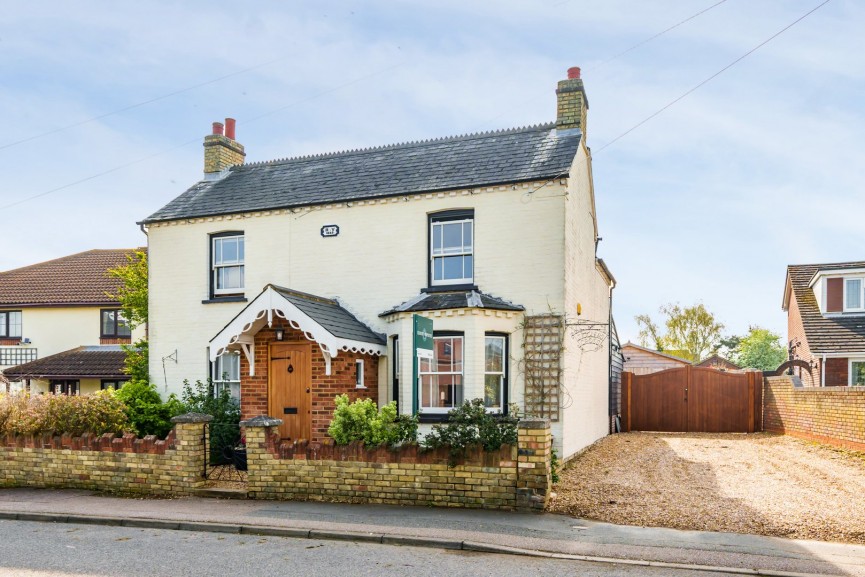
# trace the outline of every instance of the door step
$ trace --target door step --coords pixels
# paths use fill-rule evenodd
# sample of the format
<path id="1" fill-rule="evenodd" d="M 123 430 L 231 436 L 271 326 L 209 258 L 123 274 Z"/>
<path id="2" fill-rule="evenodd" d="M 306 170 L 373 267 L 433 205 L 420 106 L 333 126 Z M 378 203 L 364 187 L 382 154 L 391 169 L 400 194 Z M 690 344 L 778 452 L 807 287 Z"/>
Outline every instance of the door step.
<path id="1" fill-rule="evenodd" d="M 199 497 L 229 499 L 248 499 L 248 494 L 246 489 L 237 489 L 227 488 L 212 487 L 206 488 L 196 489 L 194 493 Z"/>

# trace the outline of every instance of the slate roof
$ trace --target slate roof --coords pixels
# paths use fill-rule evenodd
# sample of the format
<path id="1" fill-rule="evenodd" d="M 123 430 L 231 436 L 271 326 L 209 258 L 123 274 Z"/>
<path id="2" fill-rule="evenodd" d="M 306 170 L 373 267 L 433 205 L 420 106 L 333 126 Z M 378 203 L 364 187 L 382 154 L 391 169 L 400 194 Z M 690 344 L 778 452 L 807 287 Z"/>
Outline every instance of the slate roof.
<path id="1" fill-rule="evenodd" d="M 578 149 L 581 133 L 576 129 L 556 131 L 553 123 L 536 126 L 311 156 L 232 166 L 226 177 L 219 180 L 199 182 L 143 221 L 143 223 L 350 201 L 554 178 L 567 173 Z"/>
<path id="2" fill-rule="evenodd" d="M 460 291 L 423 293 L 379 315 L 381 317 L 401 312 L 412 312 L 464 308 L 483 308 L 496 310 L 517 311 L 525 311 L 524 306 L 516 305 L 502 299 L 473 290 L 469 291 L 462 290 Z"/>
<path id="3" fill-rule="evenodd" d="M 118 345 L 106 345 L 102 346 L 84 346 L 52 355 L 30 362 L 4 369 L 3 373 L 8 379 L 38 378 L 36 379 L 59 378 L 75 379 L 80 378 L 129 378 L 123 371 L 126 353 Z"/>
<path id="4" fill-rule="evenodd" d="M 134 249 L 96 249 L 0 273 L 0 307 L 17 307 L 63 305 L 114 305 L 119 304 L 105 293 L 116 293 L 120 284 L 118 280 L 108 276 L 107 269 L 127 264 L 127 255 L 132 253 Z"/>
<path id="5" fill-rule="evenodd" d="M 816 273 L 822 270 L 839 270 L 857 268 L 865 268 L 865 261 L 843 263 L 795 265 L 788 266 L 789 281 L 799 309 L 808 345 L 812 353 L 818 354 L 825 353 L 865 352 L 865 316 L 822 316 L 817 300 L 809 284 Z"/>
<path id="6" fill-rule="evenodd" d="M 340 305 L 337 301 L 273 285 L 270 285 L 274 290 L 323 327 L 329 332 L 338 338 L 383 344 L 387 343 L 385 336 L 375 332 Z"/>

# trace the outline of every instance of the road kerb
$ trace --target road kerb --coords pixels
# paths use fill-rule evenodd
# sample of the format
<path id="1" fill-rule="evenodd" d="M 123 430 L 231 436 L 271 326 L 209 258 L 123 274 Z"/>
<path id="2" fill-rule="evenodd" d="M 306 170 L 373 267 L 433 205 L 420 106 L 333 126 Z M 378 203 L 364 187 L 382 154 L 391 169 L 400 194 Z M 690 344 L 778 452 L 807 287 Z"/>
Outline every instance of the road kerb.
<path id="1" fill-rule="evenodd" d="M 711 572 L 739 575 L 749 575 L 771 577 L 828 577 L 828 573 L 807 573 L 760 569 L 715 566 L 569 554 L 520 548 L 470 541 L 453 541 L 427 537 L 326 530 L 310 530 L 282 527 L 243 525 L 203 522 L 186 522 L 147 518 L 134 518 L 0 511 L 0 520 L 13 520 L 38 522 L 80 524 L 187 531 L 246 534 L 295 538 L 347 541 L 403 546 L 411 546 L 441 549 L 458 549 L 479 553 L 517 555 L 554 559 Z"/>

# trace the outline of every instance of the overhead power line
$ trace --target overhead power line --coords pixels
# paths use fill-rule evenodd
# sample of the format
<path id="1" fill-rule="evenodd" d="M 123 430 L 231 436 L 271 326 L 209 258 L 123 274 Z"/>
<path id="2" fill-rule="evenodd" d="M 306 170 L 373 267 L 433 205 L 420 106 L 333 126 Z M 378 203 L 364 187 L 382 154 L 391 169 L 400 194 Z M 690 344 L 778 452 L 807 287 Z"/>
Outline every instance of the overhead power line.
<path id="1" fill-rule="evenodd" d="M 630 52 L 639 48 L 705 13 L 726 2 L 728 0 L 721 0 L 697 12 L 659 32 L 643 40 L 636 43 L 616 54 L 602 61 L 589 69 L 594 71 Z M 478 129 L 483 127 L 503 116 L 515 108 L 521 108 L 527 104 L 538 100 L 539 96 L 535 96 L 527 100 L 523 101 L 516 105 L 508 107 L 499 114 L 488 119 L 482 124 L 478 125 Z M 561 2 L 563 4 L 568 2 Z"/>
<path id="2" fill-rule="evenodd" d="M 614 138 L 602 146 L 598 148 L 596 152 L 600 152 L 632 132 L 659 115 L 686 97 L 711 81 L 743 60 L 824 6 L 832 0 L 825 0 L 768 38 L 755 46 L 742 55 L 665 105 Z"/>
<path id="3" fill-rule="evenodd" d="M 200 141 L 200 138 L 195 138 L 160 151 L 68 183 L 16 201 L 0 206 L 0 210 L 5 210 L 25 203 L 95 179 L 152 159 Z M 242 124 L 247 125 L 287 109 L 337 91 L 406 64 L 404 62 L 400 62 L 328 89 L 323 90 L 309 96 L 299 99 L 288 104 L 245 120 Z"/>
<path id="4" fill-rule="evenodd" d="M 180 89 L 95 116 L 14 141 L 0 145 L 0 151 L 9 148 L 70 129 L 90 123 L 172 97 L 199 88 L 270 65 L 283 60 L 289 56 L 284 56 L 266 62 L 249 67 Z"/>

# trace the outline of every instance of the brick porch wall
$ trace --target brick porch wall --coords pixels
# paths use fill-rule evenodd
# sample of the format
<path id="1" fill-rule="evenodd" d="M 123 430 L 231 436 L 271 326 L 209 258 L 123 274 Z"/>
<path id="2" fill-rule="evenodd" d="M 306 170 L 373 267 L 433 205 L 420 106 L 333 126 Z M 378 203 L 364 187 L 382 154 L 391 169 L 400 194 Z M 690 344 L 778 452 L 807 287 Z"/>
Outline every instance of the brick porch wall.
<path id="1" fill-rule="evenodd" d="M 312 412 L 311 441 L 321 442 L 328 437 L 327 432 L 335 406 L 334 397 L 344 393 L 352 400 L 368 398 L 378 401 L 378 356 L 341 351 L 331 362 L 331 375 L 326 375 L 326 365 L 323 353 L 317 344 L 306 339 L 301 332 L 285 326 L 284 344 L 311 344 L 311 408 Z M 241 354 L 241 420 L 268 414 L 268 385 L 269 343 L 276 343 L 275 331 L 280 325 L 275 322 L 273 328 L 263 328 L 255 337 L 255 357 L 256 375 L 250 378 L 248 362 Z M 367 389 L 358 389 L 355 385 L 355 363 L 357 359 L 364 359 L 364 383 Z"/>

